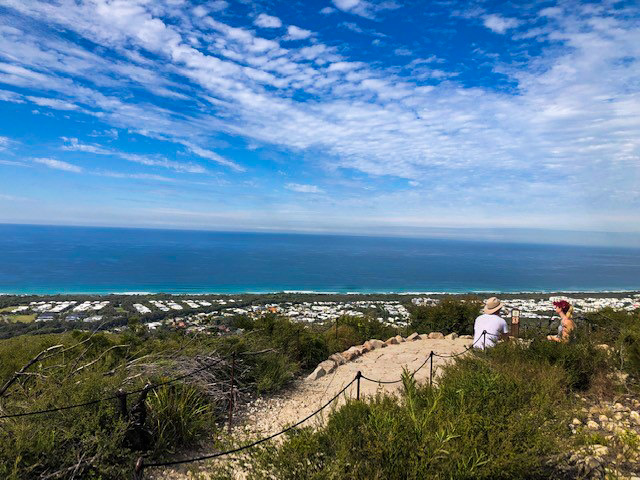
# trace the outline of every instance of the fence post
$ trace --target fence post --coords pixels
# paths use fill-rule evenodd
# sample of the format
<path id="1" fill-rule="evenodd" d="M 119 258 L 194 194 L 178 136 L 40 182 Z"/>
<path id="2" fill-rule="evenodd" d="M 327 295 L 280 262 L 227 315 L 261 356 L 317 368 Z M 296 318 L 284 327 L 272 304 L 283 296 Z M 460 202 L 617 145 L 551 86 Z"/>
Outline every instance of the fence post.
<path id="1" fill-rule="evenodd" d="M 127 400 L 127 396 L 126 392 L 122 389 L 118 389 L 116 393 L 117 399 L 118 397 L 121 418 L 125 419 L 125 421 L 129 417 L 128 413 Z"/>
<path id="2" fill-rule="evenodd" d="M 434 353 L 435 352 L 431 351 L 430 356 L 430 375 L 429 379 L 430 385 L 431 387 L 433 384 L 433 361 Z"/>
<path id="3" fill-rule="evenodd" d="M 356 375 L 357 385 L 357 396 L 356 394 L 357 400 L 360 400 L 360 383 L 361 375 L 362 377 L 361 371 L 358 371 Z"/>
<path id="4" fill-rule="evenodd" d="M 234 396 L 234 384 L 235 366 L 235 362 L 236 354 L 237 353 L 233 352 L 232 357 L 231 370 L 230 393 L 229 403 L 228 424 L 228 431 L 231 435 L 233 418 Z"/>
<path id="5" fill-rule="evenodd" d="M 483 350 L 486 354 L 486 334 L 487 334 L 486 330 L 484 331 L 483 332 Z"/>
<path id="6" fill-rule="evenodd" d="M 144 474 L 144 462 L 143 457 L 139 457 L 136 462 L 134 469 L 134 473 L 133 480 L 143 480 Z"/>

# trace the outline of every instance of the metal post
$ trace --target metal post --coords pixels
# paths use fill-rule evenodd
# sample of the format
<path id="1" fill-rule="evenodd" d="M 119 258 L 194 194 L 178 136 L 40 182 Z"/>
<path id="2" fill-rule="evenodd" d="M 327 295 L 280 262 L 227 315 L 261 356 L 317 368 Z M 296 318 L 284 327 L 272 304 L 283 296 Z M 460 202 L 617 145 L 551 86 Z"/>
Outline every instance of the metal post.
<path id="1" fill-rule="evenodd" d="M 483 332 L 483 350 L 486 354 L 486 334 L 487 334 L 486 330 L 484 331 Z"/>
<path id="2" fill-rule="evenodd" d="M 435 352 L 431 351 L 430 356 L 430 378 L 429 376 L 430 386 L 434 385 L 433 384 L 433 361 L 434 353 Z"/>
<path id="3" fill-rule="evenodd" d="M 362 377 L 361 371 L 358 371 L 356 375 L 357 385 L 357 396 L 356 394 L 357 400 L 360 400 L 360 383 L 361 375 Z"/>
<path id="4" fill-rule="evenodd" d="M 143 480 L 144 474 L 144 462 L 143 457 L 139 457 L 134 468 L 134 474 L 133 479 L 136 480 Z"/>
<path id="5" fill-rule="evenodd" d="M 232 429 L 233 416 L 234 400 L 234 385 L 235 363 L 236 354 L 237 353 L 233 352 L 232 357 L 231 370 L 230 393 L 229 401 L 228 424 L 228 432 L 231 433 Z"/>

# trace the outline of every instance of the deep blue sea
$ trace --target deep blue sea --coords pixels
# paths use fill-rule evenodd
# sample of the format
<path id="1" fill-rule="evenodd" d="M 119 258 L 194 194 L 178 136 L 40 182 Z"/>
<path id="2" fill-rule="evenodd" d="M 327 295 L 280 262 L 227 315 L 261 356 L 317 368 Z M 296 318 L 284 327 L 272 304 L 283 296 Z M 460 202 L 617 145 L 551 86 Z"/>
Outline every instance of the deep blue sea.
<path id="1" fill-rule="evenodd" d="M 640 290 L 640 249 L 516 244 L 430 239 L 310 235 L 101 228 L 0 225 L 0 293 L 99 293 L 122 292 L 223 293 L 290 291 L 357 292 L 576 291 Z"/>

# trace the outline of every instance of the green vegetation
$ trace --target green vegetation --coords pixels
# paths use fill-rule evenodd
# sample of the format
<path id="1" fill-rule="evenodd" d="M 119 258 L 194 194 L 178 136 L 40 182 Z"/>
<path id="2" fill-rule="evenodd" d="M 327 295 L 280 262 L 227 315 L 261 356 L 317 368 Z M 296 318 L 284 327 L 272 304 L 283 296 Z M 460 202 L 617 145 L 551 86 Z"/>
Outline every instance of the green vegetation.
<path id="1" fill-rule="evenodd" d="M 235 352 L 237 366 L 234 380 L 240 395 L 265 393 L 279 390 L 296 375 L 313 368 L 335 350 L 328 340 L 334 338 L 335 330 L 314 329 L 273 315 L 254 320 L 244 317 L 233 318 L 233 323 L 245 329 L 244 335 L 222 337 L 165 332 L 151 333 L 141 324 L 135 321 L 121 334 L 78 332 L 16 337 L 0 341 L 0 387 L 43 351 L 50 349 L 20 375 L 0 397 L 0 414 L 11 414 L 85 402 L 114 395 L 119 388 L 129 391 L 139 389 L 149 382 L 156 383 L 187 373 L 218 358 L 226 358 L 224 362 L 197 375 L 187 377 L 179 382 L 150 391 L 145 401 L 148 414 L 144 429 L 132 432 L 130 423 L 122 416 L 116 399 L 86 407 L 39 415 L 0 420 L 0 478 L 13 480 L 38 478 L 53 474 L 64 479 L 66 472 L 76 469 L 77 476 L 86 479 L 129 478 L 141 444 L 146 442 L 146 455 L 150 458 L 163 458 L 215 434 L 217 427 L 226 417 L 230 373 L 229 356 Z M 355 343 L 376 332 L 394 333 L 376 322 L 345 320 L 345 326 Z M 129 409 L 138 401 L 139 393 L 127 397 Z M 258 355 L 243 355 L 251 352 L 263 352 Z"/>
<path id="2" fill-rule="evenodd" d="M 411 329 L 421 332 L 440 332 L 447 334 L 453 332 L 460 334 L 472 334 L 474 322 L 481 309 L 482 303 L 478 297 L 470 296 L 461 299 L 456 297 L 445 297 L 436 306 L 414 306 L 410 309 L 413 320 L 411 324 Z"/>
<path id="3" fill-rule="evenodd" d="M 573 440 L 568 426 L 575 409 L 572 392 L 585 392 L 595 386 L 601 373 L 611 368 L 609 357 L 583 338 L 567 346 L 538 339 L 529 347 L 513 343 L 502 344 L 485 354 L 479 353 L 461 358 L 444 369 L 437 386 L 419 385 L 405 373 L 403 393 L 398 397 L 380 395 L 360 401 L 351 400 L 343 407 L 331 414 L 326 426 L 317 430 L 306 428 L 289 434 L 282 445 L 266 445 L 252 457 L 257 478 L 308 479 L 332 479 L 509 478 L 554 478 L 553 456 L 566 450 Z"/>
<path id="4" fill-rule="evenodd" d="M 29 323 L 34 322 L 36 318 L 36 314 L 25 314 L 21 315 L 8 315 L 5 317 L 8 323 Z"/>

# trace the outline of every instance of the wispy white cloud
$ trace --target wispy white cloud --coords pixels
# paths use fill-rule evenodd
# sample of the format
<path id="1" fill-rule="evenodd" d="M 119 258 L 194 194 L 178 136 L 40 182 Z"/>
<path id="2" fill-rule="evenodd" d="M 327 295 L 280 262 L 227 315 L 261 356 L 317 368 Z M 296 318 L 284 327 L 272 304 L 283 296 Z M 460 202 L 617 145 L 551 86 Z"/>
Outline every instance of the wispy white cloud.
<path id="1" fill-rule="evenodd" d="M 264 13 L 260 13 L 254 21 L 254 24 L 259 27 L 266 28 L 278 28 L 282 27 L 282 21 L 277 17 L 268 15 Z"/>
<path id="2" fill-rule="evenodd" d="M 504 17 L 497 14 L 489 14 L 483 16 L 483 25 L 496 33 L 501 34 L 505 34 L 507 30 L 515 28 L 520 25 L 521 22 L 517 19 L 513 18 Z"/>
<path id="3" fill-rule="evenodd" d="M 197 164 L 172 161 L 167 159 L 160 155 L 150 155 L 136 154 L 109 149 L 95 144 L 88 144 L 79 142 L 77 138 L 72 138 L 62 137 L 66 144 L 61 149 L 69 151 L 77 151 L 91 153 L 99 155 L 111 155 L 119 157 L 129 161 L 148 166 L 167 168 L 178 172 L 191 173 L 208 173 L 205 168 Z"/>
<path id="4" fill-rule="evenodd" d="M 401 7 L 402 6 L 394 1 L 389 1 L 371 2 L 363 0 L 332 0 L 335 7 L 340 10 L 367 18 L 374 19 L 377 13 L 386 10 L 393 10 Z"/>
<path id="5" fill-rule="evenodd" d="M 315 185 L 304 184 L 292 183 L 288 183 L 284 186 L 289 190 L 300 193 L 307 193 L 316 194 L 325 193 L 322 189 Z"/>
<path id="6" fill-rule="evenodd" d="M 300 40 L 308 38 L 314 33 L 309 30 L 303 29 L 293 25 L 287 26 L 287 34 L 285 38 L 289 40 Z"/>
<path id="7" fill-rule="evenodd" d="M 76 165 L 67 162 L 54 159 L 50 158 L 32 158 L 33 162 L 44 165 L 52 169 L 78 173 L 82 172 L 83 170 L 82 168 Z"/>

